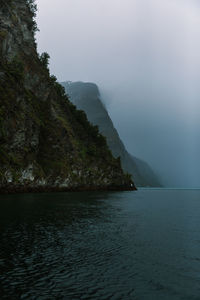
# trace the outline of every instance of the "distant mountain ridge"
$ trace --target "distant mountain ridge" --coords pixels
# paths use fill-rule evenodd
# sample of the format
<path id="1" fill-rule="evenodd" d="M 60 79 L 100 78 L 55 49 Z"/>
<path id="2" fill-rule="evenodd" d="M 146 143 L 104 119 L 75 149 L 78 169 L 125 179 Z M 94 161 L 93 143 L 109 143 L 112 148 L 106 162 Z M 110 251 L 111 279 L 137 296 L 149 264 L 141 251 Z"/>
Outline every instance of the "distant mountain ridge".
<path id="1" fill-rule="evenodd" d="M 73 104 L 77 105 L 77 108 L 83 110 L 87 115 L 89 121 L 94 125 L 98 125 L 100 131 L 107 139 L 107 143 L 115 158 L 120 157 L 122 166 L 125 171 L 131 174 L 136 185 L 145 187 L 146 186 L 157 187 L 161 186 L 160 182 L 150 167 L 147 163 L 129 154 L 120 138 L 118 133 L 114 126 L 112 121 L 105 107 L 100 98 L 100 93 L 98 88 L 96 84 L 92 83 L 74 82 L 67 81 L 61 83 Z"/>

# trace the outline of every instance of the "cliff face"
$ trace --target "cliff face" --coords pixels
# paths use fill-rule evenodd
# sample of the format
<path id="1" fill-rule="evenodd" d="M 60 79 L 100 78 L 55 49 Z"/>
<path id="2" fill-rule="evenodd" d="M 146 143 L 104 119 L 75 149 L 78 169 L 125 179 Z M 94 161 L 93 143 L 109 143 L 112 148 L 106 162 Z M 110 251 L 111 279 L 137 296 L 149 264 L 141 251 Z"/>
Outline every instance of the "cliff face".
<path id="1" fill-rule="evenodd" d="M 95 125 L 98 125 L 100 131 L 107 139 L 107 143 L 115 158 L 120 156 L 123 169 L 128 173 L 132 174 L 134 181 L 137 186 L 161 186 L 156 176 L 147 163 L 132 156 L 128 153 L 124 145 L 119 136 L 117 131 L 114 127 L 112 121 L 109 116 L 105 108 L 100 99 L 100 96 L 98 88 L 95 84 L 91 83 L 87 83 L 77 82 L 74 83 L 70 82 L 63 82 L 62 84 L 65 88 L 67 93 L 69 96 L 71 101 L 76 105 L 78 109 L 81 109 L 85 111 L 90 122 Z"/>
<path id="2" fill-rule="evenodd" d="M 34 38 L 35 24 L 33 20 L 33 13 L 27 0 L 12 1 L 8 0 L 1 0 L 0 13 L 0 191 L 58 190 L 85 189 L 134 189 L 134 185 L 129 176 L 124 174 L 118 160 L 114 159 L 106 144 L 105 140 L 99 133 L 96 127 L 90 125 L 84 113 L 77 110 L 64 93 L 64 89 L 56 82 L 55 77 L 50 75 L 44 58 L 38 56 Z"/>

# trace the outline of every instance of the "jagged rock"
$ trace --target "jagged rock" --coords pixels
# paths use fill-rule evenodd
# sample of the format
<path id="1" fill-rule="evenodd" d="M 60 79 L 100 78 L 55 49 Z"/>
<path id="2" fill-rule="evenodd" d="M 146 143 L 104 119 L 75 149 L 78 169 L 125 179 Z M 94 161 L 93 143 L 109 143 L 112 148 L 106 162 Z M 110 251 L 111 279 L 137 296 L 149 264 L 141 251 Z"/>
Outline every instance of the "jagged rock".
<path id="1" fill-rule="evenodd" d="M 0 192 L 78 190 L 113 189 L 126 190 L 135 188 L 130 176 L 124 174 L 118 161 L 111 155 L 104 138 L 88 121 L 85 114 L 77 110 L 68 99 L 63 89 L 49 73 L 48 67 L 44 65 L 36 50 L 36 45 L 34 37 L 35 27 L 33 20 L 34 12 L 26 0 L 11 1 L 13 0 L 1 1 L 0 12 L 0 74 L 4 74 L 0 78 Z"/>

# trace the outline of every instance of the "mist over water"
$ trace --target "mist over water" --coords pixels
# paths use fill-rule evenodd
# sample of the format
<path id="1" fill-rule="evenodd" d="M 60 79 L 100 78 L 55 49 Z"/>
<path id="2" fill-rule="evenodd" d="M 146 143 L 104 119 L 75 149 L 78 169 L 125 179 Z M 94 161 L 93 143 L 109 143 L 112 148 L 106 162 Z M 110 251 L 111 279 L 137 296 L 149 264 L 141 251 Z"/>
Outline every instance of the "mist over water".
<path id="1" fill-rule="evenodd" d="M 147 161 L 160 176 L 165 185 L 173 187 L 200 187 L 200 120 L 199 116 L 200 106 L 199 96 L 200 92 L 199 80 L 200 76 L 200 6 L 198 1 L 186 0 L 103 0 L 99 1 L 89 0 L 62 0 L 58 1 L 48 0 L 38 0 L 38 24 L 40 31 L 37 35 L 39 52 L 47 51 L 51 55 L 50 71 L 56 75 L 59 81 L 69 80 L 76 81 L 89 81 L 97 83 L 100 88 L 102 98 L 119 133 L 129 152 Z"/>

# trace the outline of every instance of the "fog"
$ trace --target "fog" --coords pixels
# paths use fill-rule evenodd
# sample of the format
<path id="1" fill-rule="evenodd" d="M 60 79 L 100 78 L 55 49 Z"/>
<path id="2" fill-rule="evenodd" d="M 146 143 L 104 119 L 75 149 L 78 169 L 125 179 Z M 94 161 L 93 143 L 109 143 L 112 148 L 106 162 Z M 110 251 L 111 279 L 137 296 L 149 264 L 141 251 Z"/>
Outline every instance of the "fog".
<path id="1" fill-rule="evenodd" d="M 56 75 L 59 81 L 69 80 L 74 81 L 88 81 L 97 83 L 100 89 L 102 98 L 117 129 L 129 152 L 138 157 L 147 161 L 159 175 L 165 185 L 172 187 L 200 187 L 200 120 L 199 116 L 200 108 L 200 86 L 199 82 L 200 74 L 200 7 L 199 0 L 73 0 L 38 0 L 38 15 L 37 20 L 40 31 L 37 35 L 39 53 L 46 51 L 51 55 L 50 66 L 51 73 Z"/>

